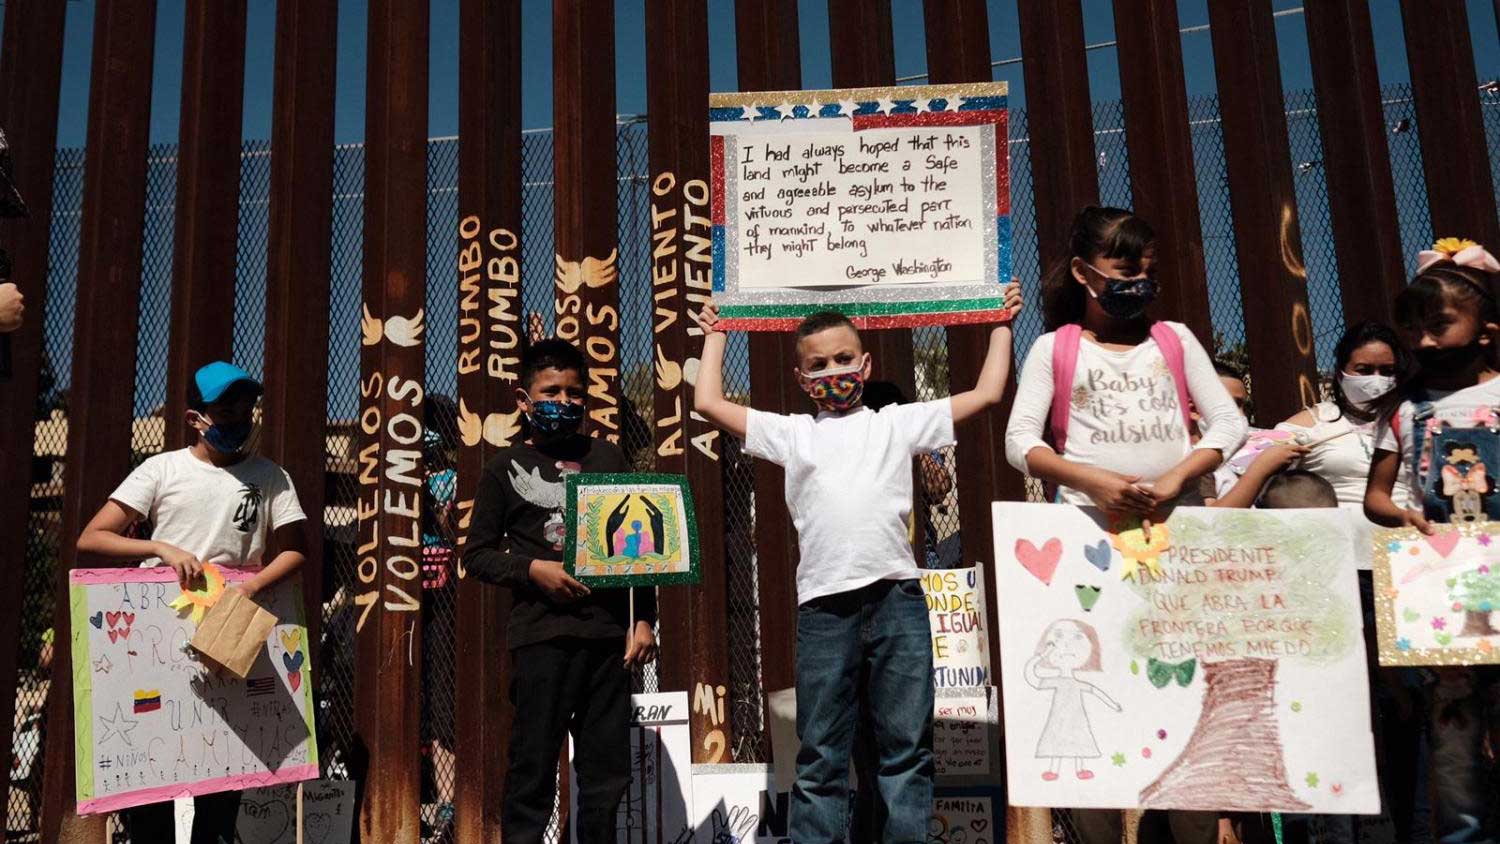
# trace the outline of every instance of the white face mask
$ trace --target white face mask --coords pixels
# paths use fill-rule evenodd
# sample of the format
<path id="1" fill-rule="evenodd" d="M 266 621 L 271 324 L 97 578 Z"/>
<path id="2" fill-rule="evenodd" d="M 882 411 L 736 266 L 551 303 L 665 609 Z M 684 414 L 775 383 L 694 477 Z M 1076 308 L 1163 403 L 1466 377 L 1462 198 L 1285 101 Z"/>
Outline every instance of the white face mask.
<path id="1" fill-rule="evenodd" d="M 1376 374 L 1368 375 L 1355 375 L 1343 374 L 1341 381 L 1341 388 L 1348 401 L 1357 406 L 1367 406 L 1390 392 L 1396 385 L 1396 378 L 1389 376 Z"/>

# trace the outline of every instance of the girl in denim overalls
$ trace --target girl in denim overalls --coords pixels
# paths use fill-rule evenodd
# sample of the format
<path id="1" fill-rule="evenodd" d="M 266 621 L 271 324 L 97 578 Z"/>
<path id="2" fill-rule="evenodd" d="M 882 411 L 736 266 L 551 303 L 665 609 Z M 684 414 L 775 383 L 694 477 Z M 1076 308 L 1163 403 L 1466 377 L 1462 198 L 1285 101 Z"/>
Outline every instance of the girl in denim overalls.
<path id="1" fill-rule="evenodd" d="M 1445 239 L 1421 255 L 1417 277 L 1396 300 L 1396 317 L 1420 365 L 1417 378 L 1402 391 L 1403 399 L 1378 432 L 1364 508 L 1371 521 L 1390 527 L 1412 526 L 1430 535 L 1434 524 L 1500 520 L 1500 499 L 1492 479 L 1500 467 L 1500 364 L 1497 360 L 1500 320 L 1493 287 L 1500 279 L 1500 263 L 1484 249 L 1470 242 Z M 1488 731 L 1500 736 L 1500 692 L 1496 667 L 1474 667 L 1440 668 L 1428 699 L 1430 721 L 1428 770 L 1435 838 L 1445 843 L 1493 841 L 1484 826 L 1491 807 L 1484 747 Z M 1399 474 L 1409 482 L 1418 506 L 1404 510 L 1390 495 Z M 1489 629 L 1489 613 L 1470 621 L 1478 629 Z"/>

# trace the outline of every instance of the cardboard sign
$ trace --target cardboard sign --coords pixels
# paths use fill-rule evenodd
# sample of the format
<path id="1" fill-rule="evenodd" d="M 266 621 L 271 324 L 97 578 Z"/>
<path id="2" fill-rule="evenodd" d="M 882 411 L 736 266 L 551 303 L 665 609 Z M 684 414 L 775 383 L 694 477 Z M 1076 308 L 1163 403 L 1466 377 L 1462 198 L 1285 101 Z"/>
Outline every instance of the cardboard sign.
<path id="1" fill-rule="evenodd" d="M 106 812 L 180 797 L 312 779 L 318 775 L 312 686 L 300 587 L 294 578 L 258 594 L 258 599 L 282 622 L 270 632 L 245 679 L 209 667 L 188 644 L 194 634 L 195 596 L 180 589 L 174 572 L 165 566 L 152 568 L 82 569 L 70 573 L 71 624 L 76 754 L 76 795 L 79 814 Z M 251 572 L 222 568 L 225 585 L 249 579 Z"/>
<path id="2" fill-rule="evenodd" d="M 863 329 L 1008 320 L 1002 291 L 1011 274 L 1007 85 L 999 82 L 958 85 L 720 94 L 710 96 L 714 290 L 726 329 L 790 331 L 802 317 L 816 310 L 839 309 Z"/>
<path id="3" fill-rule="evenodd" d="M 688 826 L 692 811 L 691 752 L 688 696 L 686 692 L 633 695 L 631 699 L 631 781 L 618 809 L 617 840 L 620 844 L 673 844 Z M 573 806 L 578 807 L 577 776 L 571 778 Z M 577 840 L 577 811 L 570 814 L 573 840 Z"/>
<path id="4" fill-rule="evenodd" d="M 691 490 L 684 476 L 636 473 L 607 474 L 583 473 L 567 475 L 565 490 L 565 559 L 567 572 L 590 587 L 650 586 L 699 582 L 698 537 Z"/>
<path id="5" fill-rule="evenodd" d="M 276 617 L 237 590 L 226 590 L 207 612 L 190 642 L 191 646 L 208 659 L 222 666 L 237 677 L 244 679 L 265 645 L 266 639 L 277 624 Z"/>
<path id="6" fill-rule="evenodd" d="M 938 688 L 975 688 L 990 684 L 990 664 L 986 626 L 984 576 L 982 567 L 975 568 L 924 571 L 921 580 L 928 607 L 933 649 L 933 669 L 934 685 Z"/>
<path id="7" fill-rule="evenodd" d="M 1374 579 L 1379 640 L 1378 652 L 1380 665 L 1471 665 L 1500 663 L 1500 631 L 1493 626 L 1496 611 L 1500 611 L 1500 523 L 1484 522 L 1461 525 L 1440 525 L 1436 534 L 1426 537 L 1413 528 L 1378 530 L 1374 542 Z"/>
<path id="8" fill-rule="evenodd" d="M 973 689 L 941 689 L 935 699 L 933 745 L 937 776 L 944 778 L 983 777 L 996 772 L 992 749 L 997 747 L 998 713 L 993 688 L 984 687 Z"/>
<path id="9" fill-rule="evenodd" d="M 1062 505 L 996 503 L 994 513 L 1009 799 L 1022 806 L 1358 814 L 1379 812 L 1368 699 L 1368 684 L 1349 516 L 1343 510 L 1249 510 L 1181 507 L 1148 531 L 1138 522 L 1111 522 L 1095 510 Z"/>

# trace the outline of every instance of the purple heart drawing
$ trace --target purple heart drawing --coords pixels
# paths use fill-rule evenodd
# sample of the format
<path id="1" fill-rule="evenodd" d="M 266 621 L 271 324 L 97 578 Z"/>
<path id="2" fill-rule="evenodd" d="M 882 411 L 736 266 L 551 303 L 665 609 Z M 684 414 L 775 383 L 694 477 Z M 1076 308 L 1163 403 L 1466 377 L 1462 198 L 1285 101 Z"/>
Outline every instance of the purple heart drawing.
<path id="1" fill-rule="evenodd" d="M 1111 566 L 1112 558 L 1112 550 L 1108 541 L 1101 539 L 1097 544 L 1084 546 L 1084 554 L 1087 561 L 1102 572 L 1107 572 Z"/>

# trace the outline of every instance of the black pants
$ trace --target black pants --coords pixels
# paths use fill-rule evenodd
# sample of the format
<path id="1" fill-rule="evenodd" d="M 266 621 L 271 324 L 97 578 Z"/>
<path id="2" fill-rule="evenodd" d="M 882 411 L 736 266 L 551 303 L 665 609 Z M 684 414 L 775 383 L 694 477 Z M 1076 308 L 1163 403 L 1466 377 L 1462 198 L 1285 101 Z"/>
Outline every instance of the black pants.
<path id="1" fill-rule="evenodd" d="M 629 733 L 630 673 L 623 665 L 623 638 L 600 640 L 555 639 L 513 650 L 510 698 L 515 709 L 502 817 L 505 844 L 542 844 L 553 812 L 558 759 L 568 732 L 573 735 L 578 798 L 574 811 L 578 844 L 615 844 L 617 808 L 630 782 Z"/>
<path id="2" fill-rule="evenodd" d="M 239 790 L 194 797 L 194 817 L 191 840 L 192 844 L 235 844 L 235 826 L 241 798 Z M 175 841 L 175 819 L 174 804 L 169 801 L 126 809 L 121 812 L 121 819 L 132 844 L 155 844 Z"/>

